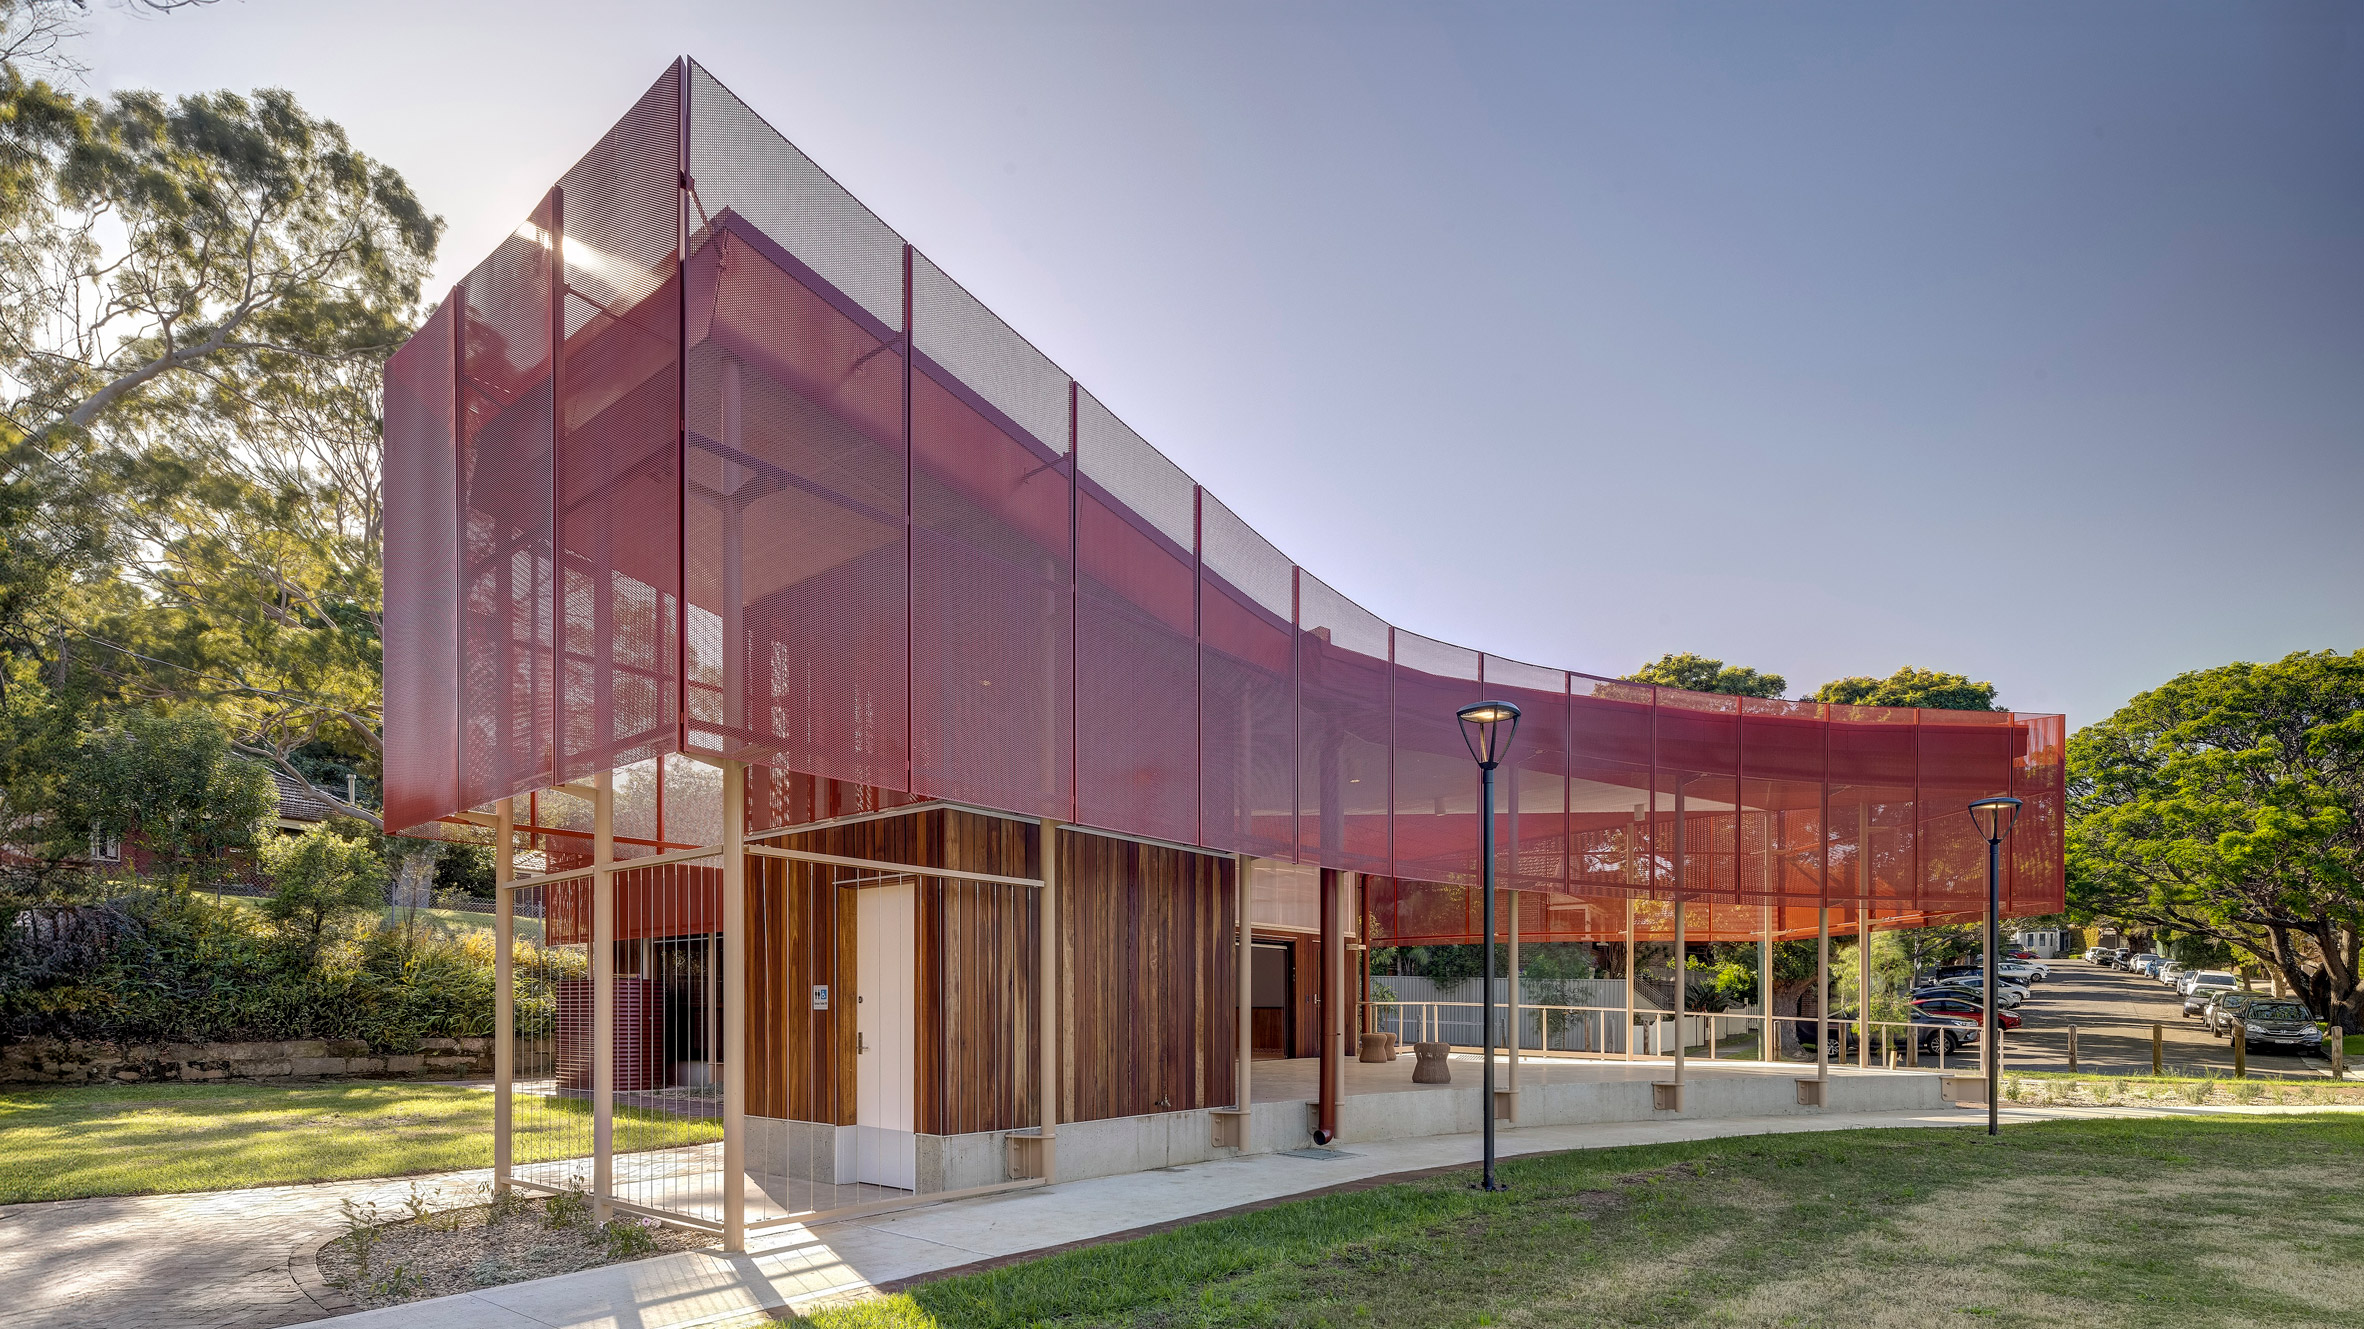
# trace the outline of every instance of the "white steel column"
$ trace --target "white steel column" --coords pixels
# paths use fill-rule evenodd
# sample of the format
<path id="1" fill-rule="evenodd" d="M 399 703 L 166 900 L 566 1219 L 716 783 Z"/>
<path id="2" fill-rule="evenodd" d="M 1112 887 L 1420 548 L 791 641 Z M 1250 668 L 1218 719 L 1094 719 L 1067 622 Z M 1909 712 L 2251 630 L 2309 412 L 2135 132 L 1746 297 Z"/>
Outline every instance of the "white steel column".
<path id="1" fill-rule="evenodd" d="M 1046 1185 L 1055 1180 L 1059 1086 L 1059 1049 L 1058 1000 L 1061 977 L 1059 958 L 1059 825 L 1047 817 L 1041 821 L 1041 886 L 1037 891 L 1039 918 L 1038 1017 L 1041 1028 L 1039 1066 L 1041 1176 Z"/>
<path id="2" fill-rule="evenodd" d="M 1521 894 L 1515 890 L 1505 890 L 1504 894 L 1509 901 L 1508 946 L 1509 990 L 1507 999 L 1509 1060 L 1507 1070 L 1506 1088 L 1515 1095 L 1518 1087 L 1518 1070 L 1522 1041 L 1520 990 L 1519 914 Z"/>
<path id="3" fill-rule="evenodd" d="M 1818 908 L 1816 1041 L 1817 1080 L 1827 1080 L 1829 1065 L 1829 1023 L 1827 1009 L 1829 986 L 1829 908 L 1822 906 Z"/>
<path id="4" fill-rule="evenodd" d="M 1859 1040 L 1858 1065 L 1868 1069 L 1871 1038 L 1870 1006 L 1872 957 L 1870 948 L 1872 943 L 1868 902 L 1861 902 L 1858 913 L 1859 979 L 1858 986 Z"/>
<path id="5" fill-rule="evenodd" d="M 616 987 L 615 958 L 616 908 L 613 874 L 613 779 L 611 771 L 601 771 L 593 777 L 593 910 L 590 972 L 592 985 L 592 1094 L 593 1166 L 592 1189 L 595 1220 L 605 1223 L 611 1216 L 609 1201 L 613 1193 L 613 1101 L 615 1081 Z"/>
<path id="6" fill-rule="evenodd" d="M 1252 1110 L 1251 1074 L 1253 1063 L 1253 951 L 1251 905 L 1251 867 L 1254 860 L 1250 855 L 1240 854 L 1234 856 L 1238 913 L 1237 947 L 1238 987 L 1236 1107 L 1244 1114 Z M 1399 1005 L 1399 1031 L 1401 1027 L 1401 1009 Z M 1244 1132 L 1241 1147 L 1246 1147 Z"/>
<path id="7" fill-rule="evenodd" d="M 1769 1062 L 1779 1060 L 1779 1042 L 1777 1028 L 1773 1020 L 1773 997 L 1774 991 L 1773 958 L 1774 907 L 1762 906 L 1762 933 L 1759 943 L 1760 1060 Z"/>
<path id="8" fill-rule="evenodd" d="M 1858 836 L 1857 926 L 1859 981 L 1858 985 L 1859 1067 L 1869 1067 L 1869 1002 L 1871 957 L 1870 953 L 1869 902 L 1871 895 L 1871 828 L 1869 802 L 1858 804 L 1859 831 Z"/>
<path id="9" fill-rule="evenodd" d="M 1636 992 L 1638 976 L 1636 972 L 1635 921 L 1634 901 L 1629 897 L 1625 902 L 1625 1029 L 1623 1038 L 1624 1058 L 1630 1062 L 1634 1057 Z"/>
<path id="10" fill-rule="evenodd" d="M 494 929 L 495 942 L 494 1103 L 493 1185 L 497 1193 L 508 1191 L 513 1163 L 512 1134 L 515 1067 L 513 954 L 514 948 L 514 847 L 514 800 L 503 797 L 495 806 L 494 864 L 495 892 Z"/>
<path id="11" fill-rule="evenodd" d="M 721 915 L 723 970 L 722 1030 L 723 1140 L 723 1249 L 734 1252 L 745 1249 L 745 1171 L 746 1145 L 747 999 L 749 984 L 745 830 L 745 765 L 737 761 L 721 762 L 723 813 Z"/>

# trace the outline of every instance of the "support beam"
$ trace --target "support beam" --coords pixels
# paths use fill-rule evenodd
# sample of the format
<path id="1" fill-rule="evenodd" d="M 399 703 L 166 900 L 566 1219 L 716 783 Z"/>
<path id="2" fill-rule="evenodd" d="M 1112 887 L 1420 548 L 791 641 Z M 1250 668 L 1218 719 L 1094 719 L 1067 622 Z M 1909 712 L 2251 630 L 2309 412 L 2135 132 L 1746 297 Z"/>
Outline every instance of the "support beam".
<path id="1" fill-rule="evenodd" d="M 1214 1145 L 1245 1150 L 1249 1146 L 1252 1097 L 1253 1037 L 1253 953 L 1251 903 L 1252 856 L 1235 853 L 1236 943 L 1235 1075 L 1235 1098 L 1232 1107 L 1214 1112 Z"/>
<path id="2" fill-rule="evenodd" d="M 1762 930 L 1759 942 L 1759 975 L 1758 1002 L 1760 1013 L 1760 1060 L 1771 1062 L 1779 1059 L 1779 1043 L 1778 1030 L 1773 1019 L 1774 987 L 1773 964 L 1774 906 L 1762 906 Z"/>
<path id="3" fill-rule="evenodd" d="M 1685 1073 L 1687 1036 L 1684 1028 L 1685 1012 L 1687 1005 L 1685 920 L 1687 911 L 1686 902 L 1678 896 L 1674 908 L 1673 944 L 1675 1020 L 1674 1083 L 1677 1088 L 1678 1100 Z"/>
<path id="4" fill-rule="evenodd" d="M 1038 991 L 1038 1019 L 1040 1027 L 1038 1077 L 1040 1151 L 1038 1174 L 1046 1184 L 1055 1180 L 1060 1079 L 1058 1053 L 1061 1039 L 1058 1018 L 1061 977 L 1059 936 L 1060 826 L 1054 819 L 1041 820 L 1041 886 L 1037 891 L 1039 930 Z"/>
<path id="5" fill-rule="evenodd" d="M 1326 1145 L 1337 1139 L 1341 1093 L 1343 1033 L 1341 1022 L 1344 959 L 1342 903 L 1342 875 L 1339 870 L 1320 868 L 1320 951 L 1317 1026 L 1320 1030 L 1316 1144 Z"/>
<path id="6" fill-rule="evenodd" d="M 723 1249 L 737 1253 L 745 1248 L 746 1103 L 749 1035 L 747 1009 L 750 980 L 745 843 L 745 765 L 733 760 L 723 767 L 722 919 L 723 983 L 722 1046 L 723 1124 Z"/>
<path id="7" fill-rule="evenodd" d="M 592 1192 L 595 1220 L 604 1223 L 613 1215 L 609 1203 L 613 1193 L 613 1103 L 616 1078 L 616 967 L 615 963 L 616 913 L 613 867 L 613 772 L 602 771 L 593 778 L 593 911 L 590 965 L 592 985 L 592 1131 L 593 1161 Z"/>
<path id="8" fill-rule="evenodd" d="M 1623 1046 L 1625 1060 L 1632 1061 L 1635 1054 L 1634 1045 L 1637 975 L 1636 971 L 1635 922 L 1634 901 L 1630 897 L 1624 903 L 1625 921 L 1625 1000 Z"/>
<path id="9" fill-rule="evenodd" d="M 512 1140 L 515 1066 L 513 957 L 514 953 L 514 800 L 505 797 L 496 803 L 493 849 L 495 888 L 494 933 L 495 965 L 493 1186 L 497 1193 L 508 1192 L 513 1164 Z"/>
<path id="10" fill-rule="evenodd" d="M 1869 901 L 1859 901 L 1857 922 L 1858 954 L 1858 1019 L 1859 1025 L 1858 1064 L 1862 1069 L 1870 1066 L 1871 1023 L 1870 1014 L 1872 954 L 1870 949 L 1872 942 Z"/>
<path id="11" fill-rule="evenodd" d="M 1872 828 L 1869 802 L 1858 803 L 1857 901 L 1858 979 L 1858 1019 L 1860 1031 L 1858 1058 L 1858 1067 L 1869 1067 L 1869 1002 L 1871 959 L 1870 955 L 1869 902 L 1872 896 L 1871 849 Z"/>
<path id="12" fill-rule="evenodd" d="M 1506 1089 L 1514 1098 L 1513 1116 L 1515 1120 L 1515 1096 L 1518 1091 L 1518 1071 L 1522 1041 L 1520 998 L 1520 963 L 1519 912 L 1521 896 L 1517 890 L 1505 890 L 1504 894 L 1509 904 L 1508 941 L 1508 993 L 1506 1005 L 1509 1036 L 1507 1040 L 1509 1059 L 1507 1068 Z"/>
<path id="13" fill-rule="evenodd" d="M 1829 908 L 1825 905 L 1818 907 L 1816 1034 L 1817 1081 L 1828 1080 L 1830 1028 L 1827 1009 L 1829 987 Z"/>

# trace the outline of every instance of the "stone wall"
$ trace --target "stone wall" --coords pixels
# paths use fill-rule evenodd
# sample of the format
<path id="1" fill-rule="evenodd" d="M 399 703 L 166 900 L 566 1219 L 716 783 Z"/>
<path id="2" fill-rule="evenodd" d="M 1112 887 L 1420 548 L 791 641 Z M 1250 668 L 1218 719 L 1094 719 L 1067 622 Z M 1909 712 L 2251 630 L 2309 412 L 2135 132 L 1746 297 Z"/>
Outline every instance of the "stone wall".
<path id="1" fill-rule="evenodd" d="M 36 1039 L 0 1047 L 0 1083 L 94 1084 L 171 1081 L 196 1082 L 331 1077 L 408 1077 L 465 1078 L 492 1074 L 491 1038 L 426 1038 L 414 1054 L 376 1054 L 357 1040 L 299 1040 L 279 1042 L 133 1045 Z"/>

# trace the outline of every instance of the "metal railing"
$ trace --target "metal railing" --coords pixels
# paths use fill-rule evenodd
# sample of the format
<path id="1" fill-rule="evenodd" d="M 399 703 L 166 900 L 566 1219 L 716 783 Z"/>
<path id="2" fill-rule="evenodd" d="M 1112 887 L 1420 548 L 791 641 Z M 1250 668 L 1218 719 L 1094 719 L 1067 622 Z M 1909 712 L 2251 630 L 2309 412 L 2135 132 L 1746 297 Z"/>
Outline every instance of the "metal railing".
<path id="1" fill-rule="evenodd" d="M 1823 1017 L 1689 1011 L 1681 1014 L 1680 1036 L 1687 1056 L 1708 1060 L 1813 1062 L 1817 1025 L 1831 1048 L 1831 1064 L 1945 1070 L 1978 1065 L 1977 1032 L 1895 1020 L 1861 1021 L 1842 1011 Z M 1522 1004 L 1517 1009 L 1517 1038 L 1511 1038 L 1510 1011 L 1500 1003 L 1494 1008 L 1495 1046 L 1508 1050 L 1514 1043 L 1523 1055 L 1672 1057 L 1677 1033 L 1676 1012 L 1649 1008 L 1627 1011 L 1624 1007 Z M 1418 1001 L 1373 1001 L 1375 1032 L 1395 1034 L 1400 1042 L 1441 1042 L 1471 1050 L 1482 1044 L 1483 1006 L 1476 1002 Z M 1796 1027 L 1794 1047 L 1765 1056 L 1765 1030 L 1769 1023 L 1777 1036 L 1784 1024 Z"/>

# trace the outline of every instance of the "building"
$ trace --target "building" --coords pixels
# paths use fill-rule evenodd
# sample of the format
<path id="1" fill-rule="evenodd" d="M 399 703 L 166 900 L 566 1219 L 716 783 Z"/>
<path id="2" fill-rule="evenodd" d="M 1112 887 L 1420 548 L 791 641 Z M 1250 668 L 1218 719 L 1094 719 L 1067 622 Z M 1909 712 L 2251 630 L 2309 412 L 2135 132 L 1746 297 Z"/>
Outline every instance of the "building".
<path id="1" fill-rule="evenodd" d="M 698 65 L 677 61 L 388 364 L 386 390 L 386 825 L 501 844 L 502 907 L 544 919 L 542 944 L 502 948 L 498 1172 L 505 1185 L 587 1187 L 598 1202 L 724 1233 L 882 1206 L 1325 1140 L 1478 1126 L 1474 1093 L 1418 1091 L 1378 1034 L 1442 1034 L 1451 1011 L 1369 999 L 1365 948 L 1479 937 L 1478 779 L 1454 712 L 1480 697 L 1515 700 L 1524 713 L 1500 783 L 1502 938 L 1592 941 L 1618 974 L 1619 1001 L 1512 1016 L 1567 1059 L 1513 1070 L 1498 1111 L 1540 1120 L 1684 1110 L 1685 1051 L 1757 1028 L 1682 1012 L 1674 966 L 1689 944 L 1910 925 L 1984 908 L 1986 852 L 1963 807 L 2005 789 L 2028 802 L 2004 863 L 2008 912 L 2057 912 L 2061 896 L 2061 717 L 1855 708 L 1691 694 L 1510 661 L 1385 624 L 1280 553 L 865 208 Z M 1937 1091 L 1876 1072 L 1830 1081 L 1827 1067 L 1781 1105 Z M 1774 1079 L 1698 1080 L 1722 1111 Z M 1625 1064 L 1671 1044 L 1672 1072 Z"/>

